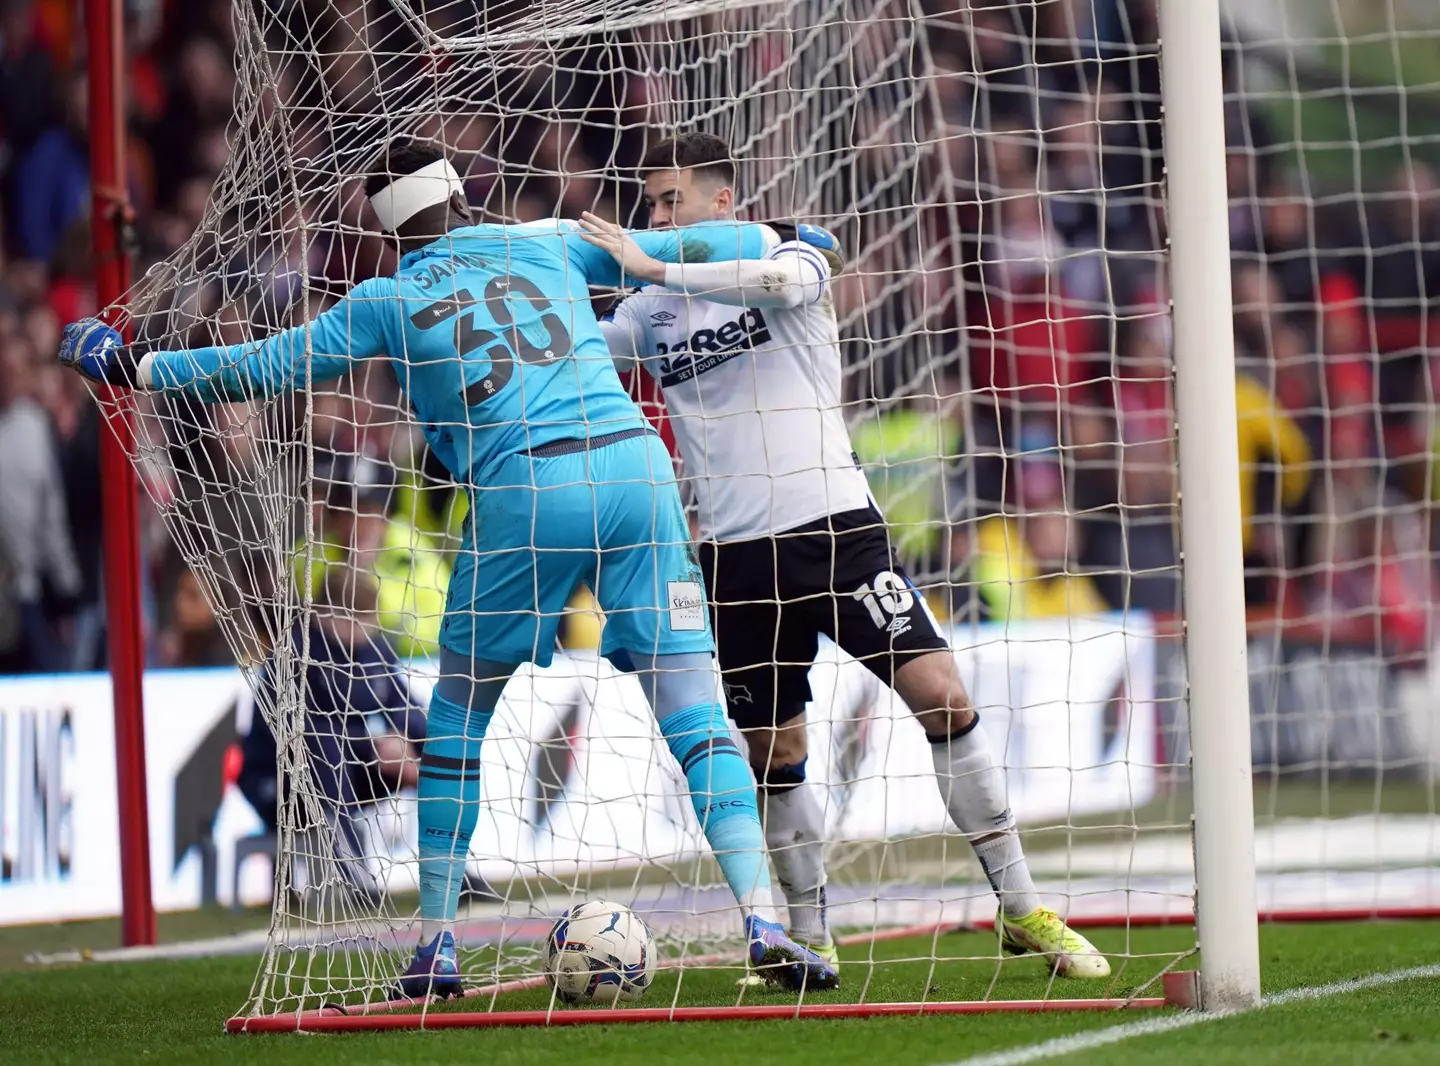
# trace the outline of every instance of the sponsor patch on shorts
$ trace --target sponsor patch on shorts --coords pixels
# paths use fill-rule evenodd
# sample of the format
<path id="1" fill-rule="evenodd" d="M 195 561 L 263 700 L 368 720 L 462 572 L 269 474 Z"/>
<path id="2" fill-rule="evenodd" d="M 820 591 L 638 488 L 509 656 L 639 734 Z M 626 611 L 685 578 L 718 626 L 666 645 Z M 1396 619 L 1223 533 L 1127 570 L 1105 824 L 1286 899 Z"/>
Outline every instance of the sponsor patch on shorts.
<path id="1" fill-rule="evenodd" d="M 704 603 L 700 583 L 685 581 L 673 581 L 668 583 L 669 623 L 671 631 L 704 631 L 706 624 Z"/>

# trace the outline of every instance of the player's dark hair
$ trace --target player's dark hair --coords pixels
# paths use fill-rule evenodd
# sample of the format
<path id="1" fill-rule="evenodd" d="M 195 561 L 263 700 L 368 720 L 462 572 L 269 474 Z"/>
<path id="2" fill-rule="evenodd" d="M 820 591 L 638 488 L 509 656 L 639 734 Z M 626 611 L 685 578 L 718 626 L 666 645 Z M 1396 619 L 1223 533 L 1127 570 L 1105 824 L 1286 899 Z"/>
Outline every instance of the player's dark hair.
<path id="1" fill-rule="evenodd" d="M 391 140 L 367 169 L 365 192 L 367 198 L 372 197 L 400 177 L 411 174 L 446 157 L 443 149 L 434 144 L 405 137 L 397 137 Z M 472 225 L 473 214 L 463 194 L 456 191 L 448 202 L 435 204 L 418 211 L 399 226 L 395 235 L 399 239 L 402 252 L 412 250 L 459 226 Z"/>
<path id="2" fill-rule="evenodd" d="M 432 144 L 405 137 L 393 139 L 379 154 L 369 167 L 364 190 L 367 198 L 372 197 L 400 176 L 411 174 L 443 158 L 443 150 Z"/>
<path id="3" fill-rule="evenodd" d="M 694 169 L 705 176 L 714 178 L 728 185 L 733 185 L 736 173 L 734 161 L 728 143 L 718 136 L 698 131 L 671 136 L 653 145 L 644 155 L 640 168 L 642 173 L 666 169 Z"/>

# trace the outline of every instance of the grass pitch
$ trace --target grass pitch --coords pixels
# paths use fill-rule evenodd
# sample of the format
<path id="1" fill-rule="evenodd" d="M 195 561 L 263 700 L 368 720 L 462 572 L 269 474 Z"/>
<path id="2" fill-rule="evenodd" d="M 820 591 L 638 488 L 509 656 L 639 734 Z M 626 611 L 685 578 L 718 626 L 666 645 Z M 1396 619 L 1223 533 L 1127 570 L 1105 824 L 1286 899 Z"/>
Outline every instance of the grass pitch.
<path id="1" fill-rule="evenodd" d="M 324 1066 L 351 1062 L 377 1066 L 481 1061 L 496 1066 L 544 1061 L 686 1066 L 764 1066 L 794 1063 L 927 1066 L 1029 1047 L 1043 1041 L 1164 1016 L 1164 1011 L 964 1016 L 828 1021 L 585 1026 L 557 1029 L 224 1037 L 220 1026 L 246 998 L 257 964 L 253 957 L 32 968 L 18 962 L 18 950 L 83 945 L 87 928 L 102 942 L 109 928 L 93 925 L 5 931 L 0 938 L 0 1063 L 262 1063 L 266 1066 Z M 1420 979 L 1330 998 L 1286 1003 L 1263 1011 L 1036 1061 L 1167 1066 L 1198 1061 L 1210 1066 L 1285 1064 L 1416 1066 L 1440 1062 L 1440 979 Z M 1051 981 L 1037 960 L 960 960 L 994 952 L 992 936 L 954 933 L 850 948 L 845 957 L 841 998 L 875 1000 L 934 998 L 1026 998 L 1129 994 L 1142 989 L 1167 964 L 1192 965 L 1193 930 L 1183 928 L 1097 931 L 1093 938 L 1103 950 L 1127 954 L 1110 982 L 1091 985 Z M 1440 961 L 1440 922 L 1276 926 L 1261 930 L 1266 992 L 1323 984 Z M 659 977 L 642 1005 L 734 1003 L 734 971 Z M 497 1007 L 519 1009 L 547 1006 L 545 991 L 505 995 Z M 794 1002 L 779 992 L 751 992 L 745 1002 Z M 461 1009 L 486 1010 L 486 1001 L 471 999 Z M 932 953 L 953 961 L 931 964 Z"/>

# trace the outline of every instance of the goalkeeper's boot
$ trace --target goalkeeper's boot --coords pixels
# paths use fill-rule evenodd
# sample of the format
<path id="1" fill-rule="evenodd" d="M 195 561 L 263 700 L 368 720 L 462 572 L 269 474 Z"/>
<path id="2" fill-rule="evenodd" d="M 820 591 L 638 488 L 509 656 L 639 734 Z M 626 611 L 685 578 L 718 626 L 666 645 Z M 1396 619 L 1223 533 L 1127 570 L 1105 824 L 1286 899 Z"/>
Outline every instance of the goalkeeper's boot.
<path id="1" fill-rule="evenodd" d="M 791 939 L 780 924 L 765 922 L 755 915 L 749 915 L 745 925 L 750 966 L 763 980 L 781 985 L 792 991 L 834 989 L 839 987 L 839 969 L 817 952 Z"/>
<path id="2" fill-rule="evenodd" d="M 400 977 L 391 998 L 421 999 L 432 995 L 442 998 L 462 995 L 462 987 L 453 934 L 448 931 L 439 934 L 428 944 L 419 945 L 408 967 Z"/>
<path id="3" fill-rule="evenodd" d="M 827 962 L 838 971 L 840 961 L 836 944 L 828 934 L 823 944 L 817 944 L 805 939 L 796 937 L 787 930 L 787 935 L 799 945 L 806 948 Z M 766 984 L 766 980 L 747 965 L 747 973 L 737 981 L 737 985 L 744 987 L 753 987 Z"/>
<path id="4" fill-rule="evenodd" d="M 1109 977 L 1111 970 L 1108 961 L 1088 940 L 1068 927 L 1053 911 L 1042 907 L 1021 918 L 1007 918 L 1002 911 L 996 918 L 1001 931 L 1001 945 L 1006 952 L 1013 955 L 1034 953 L 1045 957 L 1054 973 L 1061 977 L 1081 979 L 1097 979 Z"/>

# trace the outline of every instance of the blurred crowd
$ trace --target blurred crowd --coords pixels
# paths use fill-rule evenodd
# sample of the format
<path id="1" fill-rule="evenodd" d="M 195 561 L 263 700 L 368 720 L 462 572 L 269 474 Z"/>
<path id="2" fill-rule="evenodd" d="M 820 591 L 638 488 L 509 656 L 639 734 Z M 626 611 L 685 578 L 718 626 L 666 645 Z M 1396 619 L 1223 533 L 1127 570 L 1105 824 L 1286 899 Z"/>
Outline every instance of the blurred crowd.
<path id="1" fill-rule="evenodd" d="M 923 383 L 897 385 L 893 396 L 852 391 L 856 450 L 896 528 L 897 545 L 942 610 L 959 619 L 1020 619 L 1133 608 L 1170 616 L 1179 610 L 1176 418 L 1164 263 L 1163 156 L 1155 0 L 1055 0 L 1026 4 L 926 1 L 942 128 L 935 132 L 960 230 L 943 321 L 926 324 L 951 345 Z M 1247 52 L 1231 39 L 1225 64 L 1247 602 L 1260 615 L 1327 620 L 1381 644 L 1397 662 L 1428 651 L 1437 596 L 1435 418 L 1440 361 L 1427 329 L 1440 287 L 1440 180 L 1418 157 L 1395 170 L 1384 188 L 1320 190 L 1289 152 L 1274 150 L 1271 114 L 1246 96 Z M 96 310 L 90 258 L 84 34 L 75 0 L 0 0 L 0 220 L 0 672 L 87 670 L 105 664 L 98 413 L 82 382 L 53 363 L 61 324 Z M 297 543 L 289 581 L 323 590 L 331 567 L 358 563 L 377 580 L 371 612 L 399 656 L 432 652 L 463 498 L 447 485 L 405 419 L 393 376 L 378 371 L 314 400 L 315 494 L 309 543 Z M 235 84 L 231 0 L 129 0 L 125 6 L 129 193 L 137 211 L 140 271 L 176 252 L 202 224 L 214 181 L 229 158 Z M 513 220 L 576 214 L 603 200 L 628 219 L 634 190 L 604 175 L 644 147 L 639 127 L 535 121 L 503 132 L 476 121 L 454 143 L 472 201 Z M 147 653 L 152 666 L 220 666 L 236 659 L 205 597 L 254 608 L 188 571 L 153 507 L 146 504 L 142 539 Z M 344 286 L 395 266 L 379 239 L 335 230 L 269 265 L 268 299 L 248 315 L 262 329 L 295 321 L 300 278 L 309 277 L 311 313 Z M 342 57 L 385 22 L 366 0 L 297 0 L 285 6 L 293 38 Z M 162 442 L 172 460 L 151 493 L 184 500 L 186 473 L 235 465 L 213 451 L 254 445 L 241 412 L 215 411 L 230 432 L 181 432 Z M 598 71 L 570 73 L 565 92 L 616 113 L 644 105 L 645 82 Z M 314 83 L 341 101 L 366 92 L 356 64 L 331 63 Z M 594 621 L 579 600 L 566 640 L 593 643 Z M 293 130 L 297 155 L 317 151 L 324 124 Z M 334 210 L 359 215 L 358 200 L 339 197 Z M 507 163 L 530 176 L 508 185 Z"/>
<path id="2" fill-rule="evenodd" d="M 915 567 L 939 586 L 944 607 L 963 617 L 997 620 L 1132 609 L 1173 617 L 1181 598 L 1177 419 L 1162 195 L 1164 157 L 1156 0 L 1058 0 L 1040 5 L 934 3 L 930 37 L 946 119 L 949 170 L 974 184 L 960 199 L 963 291 L 952 326 L 967 339 L 961 364 L 918 389 L 922 395 L 863 424 L 855 440 Z M 1242 28 L 1227 25 L 1223 64 L 1245 588 L 1254 624 L 1284 623 L 1298 636 L 1368 646 L 1397 665 L 1421 663 L 1433 645 L 1440 590 L 1434 513 L 1440 356 L 1428 327 L 1440 304 L 1440 184 L 1432 167 L 1408 151 L 1381 180 L 1319 175 L 1276 131 L 1283 120 L 1253 86 L 1276 81 L 1274 49 L 1246 45 Z M 928 481 L 906 468 L 908 445 L 957 458 L 929 468 Z"/>

